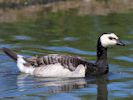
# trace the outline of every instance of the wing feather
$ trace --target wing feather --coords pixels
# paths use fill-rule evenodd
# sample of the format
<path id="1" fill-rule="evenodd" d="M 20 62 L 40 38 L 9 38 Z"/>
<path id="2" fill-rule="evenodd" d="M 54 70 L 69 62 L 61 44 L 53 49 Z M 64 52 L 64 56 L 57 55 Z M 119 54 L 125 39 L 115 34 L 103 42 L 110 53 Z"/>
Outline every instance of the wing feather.
<path id="1" fill-rule="evenodd" d="M 88 62 L 83 59 L 82 59 L 78 57 L 63 55 L 55 54 L 51 54 L 49 55 L 36 57 L 28 58 L 27 60 L 32 66 L 36 67 L 40 67 L 41 65 L 41 67 L 47 65 L 58 63 L 60 63 L 64 68 L 68 68 L 69 70 L 74 71 L 78 65 L 83 64 L 84 66 L 88 64 Z"/>

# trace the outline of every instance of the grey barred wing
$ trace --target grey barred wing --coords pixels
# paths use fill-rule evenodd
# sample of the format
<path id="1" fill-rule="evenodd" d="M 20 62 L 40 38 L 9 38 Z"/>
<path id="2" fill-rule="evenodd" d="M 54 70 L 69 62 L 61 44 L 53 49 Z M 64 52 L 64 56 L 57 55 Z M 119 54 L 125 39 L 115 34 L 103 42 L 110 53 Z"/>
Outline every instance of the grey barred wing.
<path id="1" fill-rule="evenodd" d="M 35 67 L 39 67 L 42 66 L 40 67 L 52 64 L 60 63 L 63 67 L 68 69 L 72 71 L 74 71 L 78 65 L 83 64 L 85 66 L 87 63 L 88 62 L 78 57 L 69 56 L 65 55 L 53 54 L 49 54 L 51 55 L 36 57 L 34 57 L 27 59 L 28 63 L 29 61 L 31 65 Z"/>

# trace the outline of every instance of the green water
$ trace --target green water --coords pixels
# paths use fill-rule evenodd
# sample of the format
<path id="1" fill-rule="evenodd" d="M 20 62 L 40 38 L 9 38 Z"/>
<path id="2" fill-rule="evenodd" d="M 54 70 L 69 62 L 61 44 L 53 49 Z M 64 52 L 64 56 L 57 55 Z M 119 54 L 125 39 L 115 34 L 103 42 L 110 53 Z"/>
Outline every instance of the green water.
<path id="1" fill-rule="evenodd" d="M 94 62 L 96 59 L 96 45 L 97 39 L 100 34 L 104 32 L 114 32 L 126 43 L 126 47 L 117 47 L 117 46 L 109 48 L 108 53 L 108 57 L 109 61 L 110 71 L 108 75 L 91 78 L 70 78 L 39 78 L 25 74 L 19 73 L 16 64 L 1 51 L 0 52 L 0 98 L 4 99 L 27 100 L 33 99 L 38 100 L 69 100 L 105 100 L 133 100 L 133 68 L 133 17 L 133 12 L 116 14 L 114 13 L 105 16 L 99 15 L 83 15 L 81 16 L 76 14 L 76 10 L 71 10 L 73 11 L 69 11 L 54 13 L 50 13 L 46 15 L 39 13 L 38 18 L 24 19 L 14 22 L 6 22 L 0 23 L 0 48 L 4 47 L 8 47 L 21 54 L 28 57 L 35 55 L 43 55 L 49 53 L 54 53 L 74 55 L 82 57 L 90 61 Z"/>

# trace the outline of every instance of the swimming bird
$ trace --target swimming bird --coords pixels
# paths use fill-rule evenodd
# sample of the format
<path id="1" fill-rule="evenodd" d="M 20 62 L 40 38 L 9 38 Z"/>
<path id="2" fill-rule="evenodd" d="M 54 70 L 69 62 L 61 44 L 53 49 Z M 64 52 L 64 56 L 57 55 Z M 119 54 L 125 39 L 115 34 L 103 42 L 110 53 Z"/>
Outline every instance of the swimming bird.
<path id="1" fill-rule="evenodd" d="M 16 53 L 13 51 L 7 48 L 3 48 L 3 51 L 17 63 L 18 68 L 20 71 L 21 72 L 30 74 L 35 76 L 44 77 L 86 77 L 94 75 L 99 75 L 106 74 L 109 72 L 109 68 L 107 60 L 107 49 L 109 46 L 118 45 L 124 46 L 125 45 L 114 33 L 108 32 L 107 33 L 103 33 L 103 34 L 99 36 L 97 43 L 97 59 L 95 63 L 92 63 L 82 58 L 68 55 L 54 54 L 50 54 L 43 56 L 39 56 L 28 58 L 25 57 Z"/>

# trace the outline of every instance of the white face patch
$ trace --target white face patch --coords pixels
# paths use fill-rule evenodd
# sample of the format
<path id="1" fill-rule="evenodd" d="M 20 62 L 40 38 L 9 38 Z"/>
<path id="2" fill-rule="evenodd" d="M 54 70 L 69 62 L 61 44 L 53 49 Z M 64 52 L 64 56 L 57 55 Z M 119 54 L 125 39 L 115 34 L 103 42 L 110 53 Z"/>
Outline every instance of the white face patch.
<path id="1" fill-rule="evenodd" d="M 113 33 L 109 33 L 111 34 L 104 34 L 100 37 L 101 45 L 104 47 L 113 46 L 111 45 L 116 45 L 117 43 L 117 41 L 118 37 Z"/>

